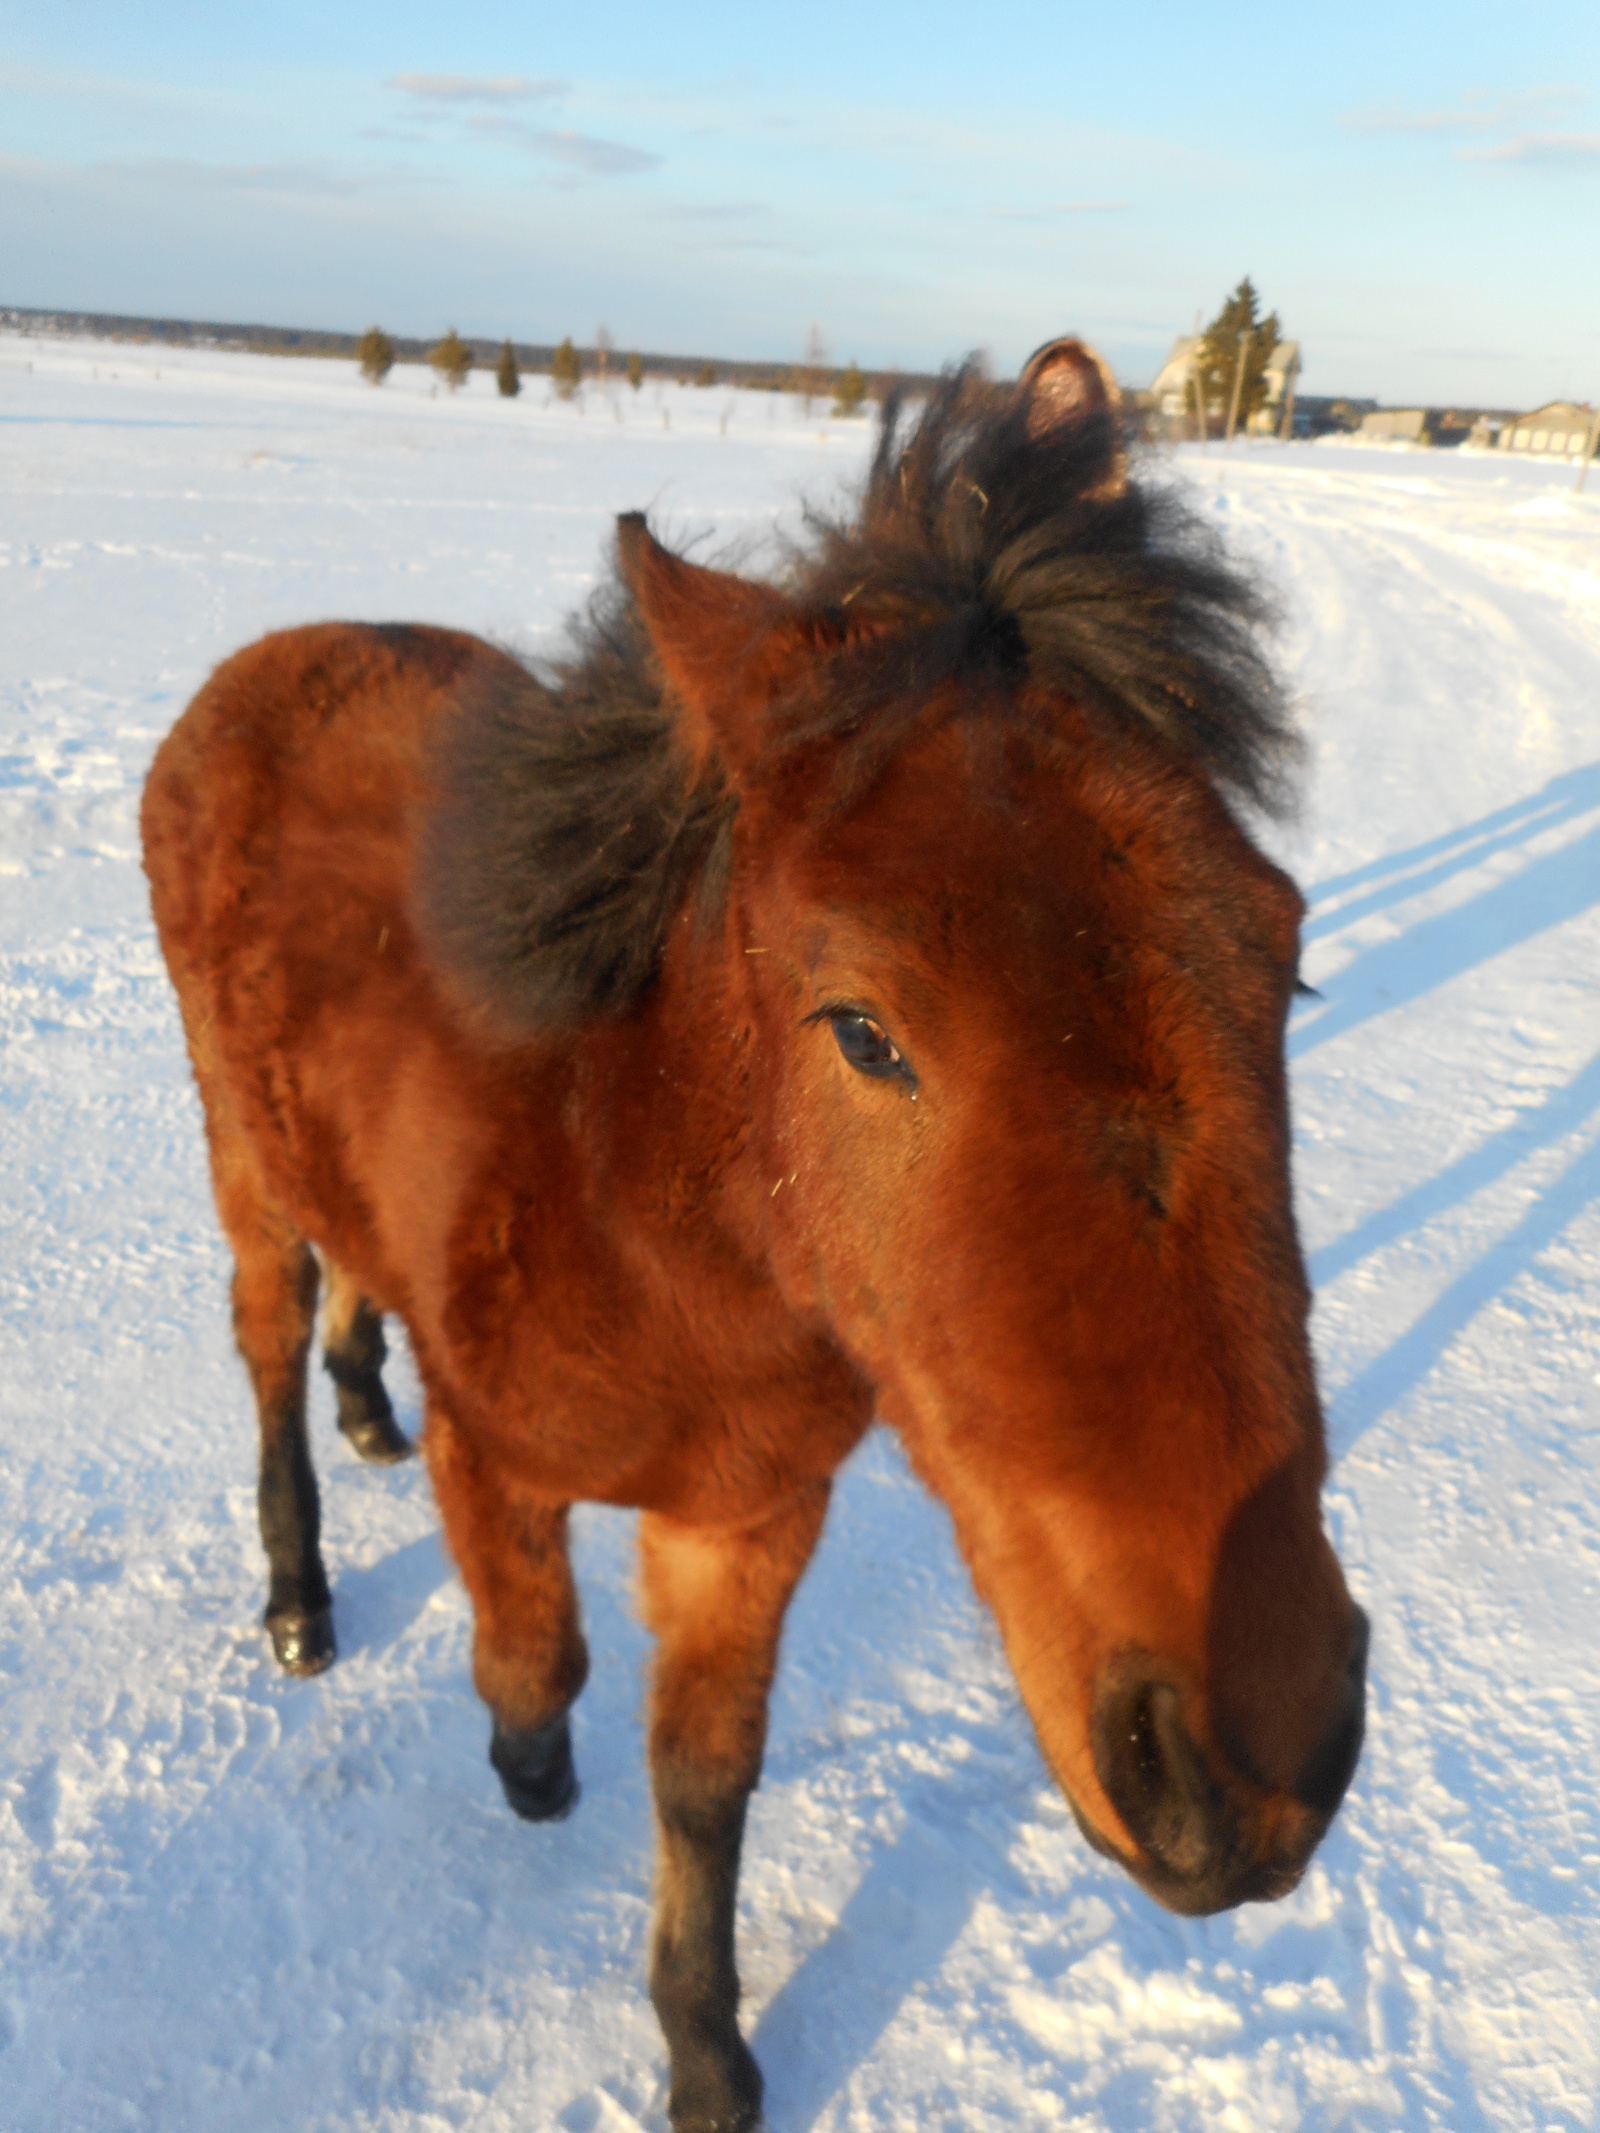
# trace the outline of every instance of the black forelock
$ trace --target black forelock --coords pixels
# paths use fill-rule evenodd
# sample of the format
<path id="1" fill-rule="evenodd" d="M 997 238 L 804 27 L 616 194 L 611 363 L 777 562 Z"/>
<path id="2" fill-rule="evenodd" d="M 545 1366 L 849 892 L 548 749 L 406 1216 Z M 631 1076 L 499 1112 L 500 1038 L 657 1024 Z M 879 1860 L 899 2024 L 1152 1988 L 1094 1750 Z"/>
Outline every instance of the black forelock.
<path id="1" fill-rule="evenodd" d="M 1117 417 L 1105 411 L 1033 435 L 1026 398 L 990 387 L 970 364 L 944 377 L 908 430 L 898 397 L 885 404 L 875 457 L 857 507 L 848 517 L 811 517 L 809 546 L 793 558 L 790 589 L 803 605 L 852 611 L 863 623 L 861 651 L 839 659 L 794 739 L 850 734 L 875 755 L 873 727 L 945 681 L 984 671 L 1076 707 L 1104 726 L 1143 729 L 1200 774 L 1268 813 L 1285 805 L 1298 745 L 1284 694 L 1259 642 L 1272 610 L 1256 582 L 1224 554 L 1220 540 L 1169 482 L 1123 479 L 1127 442 Z"/>
<path id="2" fill-rule="evenodd" d="M 1034 435 L 1026 397 L 988 385 L 972 364 L 946 374 L 912 422 L 899 395 L 885 403 L 874 459 L 855 509 L 840 518 L 813 514 L 781 580 L 782 590 L 841 647 L 773 716 L 773 747 L 831 746 L 854 796 L 910 733 L 931 693 L 966 675 L 1000 684 L 971 691 L 972 713 L 1004 716 L 1025 683 L 1031 697 L 1078 709 L 1108 734 L 1139 729 L 1209 781 L 1267 811 L 1283 802 L 1297 745 L 1283 695 L 1258 641 L 1269 611 L 1258 589 L 1169 483 L 1122 480 L 1128 441 L 1107 411 Z M 628 1009 L 653 980 L 668 926 L 697 882 L 703 910 L 719 902 L 727 874 L 733 804 L 715 760 L 695 783 L 656 661 L 631 594 L 615 575 L 573 628 L 568 656 L 540 671 L 481 673 L 450 725 L 417 878 L 416 915 L 435 959 L 506 1029 L 530 1033 Z"/>

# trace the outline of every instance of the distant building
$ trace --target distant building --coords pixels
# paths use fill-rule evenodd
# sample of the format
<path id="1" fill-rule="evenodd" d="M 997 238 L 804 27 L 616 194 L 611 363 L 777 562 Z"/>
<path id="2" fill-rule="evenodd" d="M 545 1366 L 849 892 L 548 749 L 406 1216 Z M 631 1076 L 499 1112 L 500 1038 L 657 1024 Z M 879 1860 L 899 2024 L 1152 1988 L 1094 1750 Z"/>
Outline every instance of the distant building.
<path id="1" fill-rule="evenodd" d="M 1364 440 L 1382 442 L 1410 442 L 1451 449 L 1480 437 L 1486 418 L 1477 410 L 1429 407 L 1404 409 L 1374 409 L 1364 414 L 1358 435 Z"/>
<path id="2" fill-rule="evenodd" d="M 1188 434 L 1195 415 L 1195 383 L 1205 336 L 1178 337 L 1149 391 L 1158 425 L 1172 436 Z M 1276 434 L 1282 423 L 1284 409 L 1300 367 L 1300 343 L 1280 340 L 1272 349 L 1265 367 L 1266 397 L 1262 406 L 1248 418 L 1246 427 L 1251 434 Z M 1227 420 L 1227 404 L 1213 393 L 1207 401 L 1206 418 L 1211 435 L 1220 434 Z"/>
<path id="3" fill-rule="evenodd" d="M 1149 389 L 1158 416 L 1181 425 L 1193 417 L 1194 383 L 1203 336 L 1185 336 L 1176 340 L 1166 361 Z"/>
<path id="4" fill-rule="evenodd" d="M 1407 409 L 1381 409 L 1364 414 L 1358 434 L 1362 440 L 1385 442 L 1422 442 L 1427 426 L 1428 410 L 1420 408 Z"/>
<path id="5" fill-rule="evenodd" d="M 1317 439 L 1330 435 L 1346 435 L 1358 432 L 1365 415 L 1376 410 L 1377 402 L 1369 398 L 1297 395 L 1294 410 L 1294 433 Z"/>
<path id="6" fill-rule="evenodd" d="M 1280 340 L 1273 347 L 1265 367 L 1266 396 L 1264 402 L 1248 419 L 1247 428 L 1250 434 L 1273 435 L 1281 430 L 1286 408 L 1292 409 L 1293 391 L 1300 367 L 1300 347 L 1297 341 Z"/>
<path id="7" fill-rule="evenodd" d="M 1565 402 L 1548 404 L 1532 412 L 1507 419 L 1501 426 L 1497 440 L 1498 449 L 1520 453 L 1570 457 L 1581 454 L 1587 447 L 1595 422 L 1595 412 L 1591 407 Z"/>

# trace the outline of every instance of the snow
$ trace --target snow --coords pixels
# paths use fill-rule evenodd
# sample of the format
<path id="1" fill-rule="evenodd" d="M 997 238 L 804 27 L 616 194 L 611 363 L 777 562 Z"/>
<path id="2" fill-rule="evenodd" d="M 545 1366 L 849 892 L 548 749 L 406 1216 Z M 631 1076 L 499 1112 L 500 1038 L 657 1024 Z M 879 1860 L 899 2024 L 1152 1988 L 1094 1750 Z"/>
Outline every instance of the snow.
<path id="1" fill-rule="evenodd" d="M 538 378 L 509 406 L 479 376 L 454 400 L 405 368 L 374 392 L 342 364 L 0 338 L 0 951 L 4 1358 L 0 1381 L 0 2122 L 16 2133 L 292 2128 L 661 2131 L 664 2056 L 643 1983 L 652 1862 L 627 1518 L 581 1513 L 576 1550 L 596 1668 L 574 1720 L 585 1797 L 570 1823 L 529 1830 L 502 1807 L 467 1669 L 468 1611 L 438 1542 L 423 1473 L 358 1468 L 314 1395 L 341 1661 L 310 1684 L 278 1676 L 263 1638 L 250 1411 L 227 1331 L 226 1263 L 209 1201 L 197 1111 L 135 859 L 138 786 L 155 743 L 216 659 L 269 627 L 335 614 L 457 623 L 538 650 L 591 582 L 613 512 L 647 505 L 667 527 L 758 548 L 803 492 L 826 499 L 863 464 L 867 430 L 770 396 L 650 386 L 560 406 Z M 767 2076 L 771 2133 L 807 2128 L 1365 2129 L 1593 2127 L 1600 2071 L 1600 494 L 1574 496 L 1571 470 L 1526 461 L 1248 445 L 1181 455 L 1171 471 L 1276 583 L 1311 746 L 1303 818 L 1271 840 L 1308 890 L 1307 1001 L 1291 1029 L 1301 1205 L 1334 1456 L 1327 1515 L 1353 1588 L 1375 1619 L 1368 1746 L 1346 1806 L 1301 1889 L 1285 1903 L 1194 1923 L 1167 1917 L 1083 1846 L 1046 1778 L 992 1631 L 971 1600 L 944 1521 L 881 1436 L 853 1462 L 790 1624 L 765 1783 L 753 1806 L 739 1920 L 748 2027 Z"/>

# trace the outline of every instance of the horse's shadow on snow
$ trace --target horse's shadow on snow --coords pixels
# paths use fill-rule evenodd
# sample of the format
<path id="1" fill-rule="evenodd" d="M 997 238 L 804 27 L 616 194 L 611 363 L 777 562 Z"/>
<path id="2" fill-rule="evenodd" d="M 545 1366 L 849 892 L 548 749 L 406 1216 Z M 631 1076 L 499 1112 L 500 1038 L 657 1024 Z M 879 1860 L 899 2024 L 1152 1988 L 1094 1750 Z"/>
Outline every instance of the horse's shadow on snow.
<path id="1" fill-rule="evenodd" d="M 364 1568 L 341 1566 L 336 1579 L 335 1609 L 339 1650 L 344 1657 L 381 1654 L 399 1641 L 453 1574 L 438 1532 L 423 1535 Z"/>
<path id="2" fill-rule="evenodd" d="M 1287 1047 L 1292 1060 L 1390 1010 L 1413 1002 L 1479 965 L 1600 903 L 1600 829 L 1598 825 L 1448 911 L 1420 920 L 1396 938 L 1367 947 L 1333 977 L 1320 983 L 1320 1005 L 1296 1019 Z M 1467 868 L 1600 808 L 1600 763 L 1553 780 L 1539 793 L 1451 834 L 1309 889 L 1312 914 L 1303 931 L 1308 941 L 1348 926 L 1369 913 L 1421 895 Z M 1319 910 L 1353 888 L 1366 888 L 1355 900 Z"/>
<path id="3" fill-rule="evenodd" d="M 1313 911 L 1303 929 L 1303 939 L 1313 941 L 1375 911 L 1426 892 L 1464 869 L 1600 807 L 1600 762 L 1557 776 L 1540 789 L 1467 825 L 1307 888 Z M 1347 897 L 1353 889 L 1364 892 L 1330 911 L 1314 908 Z"/>
<path id="4" fill-rule="evenodd" d="M 811 1952 L 764 2010 L 750 2043 L 766 2077 L 770 2133 L 797 2133 L 809 2126 L 871 2052 L 910 1994 L 937 1975 L 946 1955 L 965 1925 L 973 1902 L 967 1876 L 957 1852 L 923 1824 L 913 1823 L 899 1840 L 877 1852 L 825 1941 Z"/>
<path id="5" fill-rule="evenodd" d="M 1291 1059 L 1403 1005 L 1600 903 L 1600 826 L 1595 826 L 1466 901 L 1364 951 L 1323 986 L 1321 1007 L 1296 1022 L 1288 1043 Z M 1538 1194 L 1516 1225 L 1455 1279 L 1410 1328 L 1341 1390 L 1333 1404 L 1330 1432 L 1341 1455 L 1440 1361 L 1451 1343 L 1484 1307 L 1517 1280 L 1600 1193 L 1600 1142 L 1579 1152 L 1564 1171 Z M 1557 777 L 1538 792 L 1448 834 L 1310 889 L 1313 912 L 1304 932 L 1310 940 L 1436 887 L 1453 875 L 1600 808 L 1600 763 Z M 1366 1258 L 1484 1190 L 1531 1154 L 1576 1132 L 1600 1110 L 1600 1052 L 1568 1083 L 1527 1108 L 1479 1145 L 1311 1257 L 1312 1282 L 1320 1289 Z"/>
<path id="6" fill-rule="evenodd" d="M 1451 1343 L 1485 1307 L 1514 1282 L 1600 1194 L 1600 1140 L 1581 1152 L 1563 1173 L 1536 1198 L 1515 1227 L 1465 1270 L 1401 1337 L 1342 1388 L 1333 1404 L 1330 1432 L 1340 1456 L 1440 1362 Z M 1600 1059 L 1596 1057 L 1577 1080 L 1590 1086 L 1589 1109 L 1600 1103 Z M 1518 1156 L 1536 1143 L 1531 1139 L 1518 1145 Z M 1578 1083 L 1560 1094 L 1569 1096 Z"/>

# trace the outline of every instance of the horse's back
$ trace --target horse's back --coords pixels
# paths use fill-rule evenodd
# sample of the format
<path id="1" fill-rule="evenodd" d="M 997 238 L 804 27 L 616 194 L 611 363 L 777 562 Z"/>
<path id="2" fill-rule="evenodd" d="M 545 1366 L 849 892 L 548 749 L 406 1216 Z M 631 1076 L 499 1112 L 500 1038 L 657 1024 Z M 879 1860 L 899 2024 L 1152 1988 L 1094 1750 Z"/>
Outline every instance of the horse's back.
<path id="1" fill-rule="evenodd" d="M 421 627 L 326 624 L 269 636 L 229 659 L 208 680 L 158 751 L 146 784 L 141 822 L 156 930 L 176 988 L 214 1147 L 220 1130 L 244 1137 L 288 1207 L 320 1182 L 325 1200 L 362 1198 L 332 1188 L 329 1166 L 395 1055 L 402 1033 L 448 1020 L 410 930 L 409 899 L 416 836 L 429 791 L 430 739 L 471 679 L 514 664 L 503 654 L 465 634 Z"/>
<path id="2" fill-rule="evenodd" d="M 381 847 L 421 798 L 427 729 L 446 711 L 466 668 L 505 657 L 465 634 L 423 627 L 328 624 L 271 634 L 218 666 L 159 748 L 146 783 L 142 812 L 145 863 L 163 948 L 189 955 L 224 945 L 207 936 L 242 892 L 282 880 L 281 863 L 293 848 L 344 850 L 346 876 L 370 874 L 379 862 Z"/>

